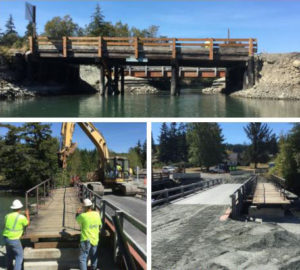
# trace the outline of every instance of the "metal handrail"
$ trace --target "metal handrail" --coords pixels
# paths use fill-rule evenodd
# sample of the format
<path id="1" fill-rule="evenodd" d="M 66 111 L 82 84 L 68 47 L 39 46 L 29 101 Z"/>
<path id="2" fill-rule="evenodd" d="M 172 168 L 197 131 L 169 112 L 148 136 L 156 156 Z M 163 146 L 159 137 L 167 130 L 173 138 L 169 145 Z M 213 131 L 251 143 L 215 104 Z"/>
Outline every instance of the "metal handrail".
<path id="1" fill-rule="evenodd" d="M 28 201 L 28 197 L 30 192 L 35 191 L 36 195 L 36 212 L 38 215 L 39 203 L 40 199 L 39 194 L 39 189 L 42 185 L 43 187 L 43 198 L 45 203 L 45 199 L 50 193 L 49 191 L 54 188 L 53 183 L 53 179 L 51 178 L 48 179 L 42 182 L 31 188 L 25 192 L 25 206 L 27 210 L 29 205 Z"/>
<path id="2" fill-rule="evenodd" d="M 169 202 L 169 201 L 195 192 L 200 189 L 202 189 L 206 186 L 207 187 L 213 186 L 217 184 L 223 183 L 223 179 L 211 179 L 206 181 L 201 181 L 199 182 L 186 185 L 182 185 L 180 186 L 167 189 L 160 190 L 158 191 L 152 192 L 152 199 L 154 197 L 153 196 L 160 195 L 164 194 L 164 198 L 160 199 L 154 199 L 154 201 L 152 201 L 152 206 L 165 202 Z M 177 192 L 175 191 L 180 191 L 180 193 L 172 195 L 170 195 L 170 192 Z M 189 189 L 191 190 L 186 191 L 184 190 Z"/>
<path id="3" fill-rule="evenodd" d="M 101 214 L 104 223 L 108 220 L 113 223 L 113 216 L 117 215 L 120 217 L 121 227 L 123 228 L 124 221 L 126 221 L 132 225 L 138 230 L 145 234 L 147 233 L 147 225 L 137 219 L 125 211 L 119 208 L 113 204 L 104 199 L 98 194 L 90 189 L 86 186 L 81 183 L 77 183 L 78 190 L 78 194 L 80 199 L 87 198 L 91 199 L 95 208 L 99 210 Z M 124 231 L 124 235 L 125 235 L 129 244 L 138 254 L 143 260 L 146 264 L 147 258 L 147 253 L 129 234 Z M 107 208 L 110 208 L 114 213 L 113 215 L 109 214 Z M 141 265 L 142 269 L 145 267 Z M 115 242 L 117 241 L 115 238 Z"/>

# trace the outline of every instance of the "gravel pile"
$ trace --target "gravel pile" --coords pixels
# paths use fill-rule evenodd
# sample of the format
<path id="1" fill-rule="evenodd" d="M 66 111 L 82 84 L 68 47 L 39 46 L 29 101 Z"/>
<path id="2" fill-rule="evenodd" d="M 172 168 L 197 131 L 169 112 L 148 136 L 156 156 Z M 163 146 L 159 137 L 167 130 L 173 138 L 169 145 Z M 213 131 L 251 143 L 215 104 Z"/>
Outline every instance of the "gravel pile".
<path id="1" fill-rule="evenodd" d="M 236 96 L 252 98 L 261 98 L 284 99 L 300 99 L 300 53 L 291 53 L 287 54 L 262 54 L 256 57 L 256 62 L 258 65 L 262 65 L 258 75 L 259 80 L 254 87 L 246 90 L 237 91 L 231 95 Z"/>

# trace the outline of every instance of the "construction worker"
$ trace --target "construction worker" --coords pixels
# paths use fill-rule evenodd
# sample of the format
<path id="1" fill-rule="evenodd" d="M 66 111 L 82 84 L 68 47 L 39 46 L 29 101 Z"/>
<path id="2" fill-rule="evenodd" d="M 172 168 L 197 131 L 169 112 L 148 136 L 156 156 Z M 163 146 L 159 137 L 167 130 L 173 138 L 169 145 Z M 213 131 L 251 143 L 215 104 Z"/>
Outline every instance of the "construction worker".
<path id="1" fill-rule="evenodd" d="M 116 171 L 117 177 L 121 177 L 122 167 L 118 162 L 116 166 Z"/>
<path id="2" fill-rule="evenodd" d="M 21 270 L 22 266 L 23 258 L 23 250 L 22 245 L 20 239 L 24 232 L 24 228 L 30 224 L 29 212 L 27 208 L 25 212 L 26 217 L 20 213 L 23 207 L 22 203 L 18 200 L 14 200 L 10 208 L 14 211 L 6 215 L 5 218 L 5 225 L 3 233 L 5 243 L 6 247 L 6 255 L 7 269 L 10 270 L 14 269 L 15 270 Z M 13 260 L 15 260 L 15 265 L 13 268 Z"/>
<path id="3" fill-rule="evenodd" d="M 99 233 L 102 226 L 101 216 L 100 216 L 99 212 L 92 210 L 92 202 L 88 199 L 84 199 L 83 204 L 83 212 L 81 208 L 77 209 L 76 220 L 81 228 L 80 251 L 79 260 L 80 270 L 87 270 L 87 264 L 89 256 L 91 260 L 92 270 L 97 270 L 98 255 L 98 251 Z"/>

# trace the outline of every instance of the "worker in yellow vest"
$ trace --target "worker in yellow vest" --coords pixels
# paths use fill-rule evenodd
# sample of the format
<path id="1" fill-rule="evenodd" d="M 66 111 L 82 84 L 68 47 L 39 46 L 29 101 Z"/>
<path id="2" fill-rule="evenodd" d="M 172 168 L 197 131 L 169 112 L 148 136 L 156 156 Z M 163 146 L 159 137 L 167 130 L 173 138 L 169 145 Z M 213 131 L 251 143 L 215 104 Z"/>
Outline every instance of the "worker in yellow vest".
<path id="1" fill-rule="evenodd" d="M 117 177 L 122 177 L 121 174 L 122 170 L 122 166 L 118 163 L 116 166 L 116 171 Z"/>
<path id="2" fill-rule="evenodd" d="M 83 200 L 84 212 L 80 207 L 77 211 L 76 218 L 77 223 L 79 224 L 81 228 L 80 251 L 79 260 L 80 270 L 87 270 L 87 263 L 89 256 L 91 260 L 92 270 L 96 270 L 98 261 L 98 247 L 100 230 L 102 226 L 102 223 L 100 213 L 92 210 L 92 202 L 88 199 Z"/>
<path id="3" fill-rule="evenodd" d="M 23 207 L 22 203 L 18 200 L 14 200 L 10 208 L 14 210 L 13 212 L 6 215 L 5 218 L 5 222 L 3 234 L 6 247 L 6 261 L 8 270 L 14 269 L 15 270 L 21 270 L 22 266 L 23 258 L 23 250 L 22 245 L 20 239 L 23 234 L 25 227 L 29 225 L 30 221 L 29 212 L 27 208 L 25 212 L 26 217 L 20 213 Z M 15 260 L 15 265 L 13 268 L 13 260 Z"/>

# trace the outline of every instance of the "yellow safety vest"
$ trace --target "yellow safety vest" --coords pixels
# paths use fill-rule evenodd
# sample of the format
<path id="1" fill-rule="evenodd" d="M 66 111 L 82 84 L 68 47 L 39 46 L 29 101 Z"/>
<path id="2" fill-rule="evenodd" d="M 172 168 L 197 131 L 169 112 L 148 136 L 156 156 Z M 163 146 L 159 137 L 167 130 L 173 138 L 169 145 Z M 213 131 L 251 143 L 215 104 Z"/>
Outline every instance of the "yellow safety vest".
<path id="1" fill-rule="evenodd" d="M 5 218 L 5 227 L 3 232 L 3 236 L 7 237 L 8 239 L 13 240 L 20 239 L 23 233 L 24 229 L 28 224 L 28 220 L 27 219 L 24 215 L 20 214 L 17 212 L 13 212 L 11 213 L 6 215 Z"/>
<path id="2" fill-rule="evenodd" d="M 94 246 L 98 245 L 99 239 L 99 232 L 102 225 L 102 223 L 101 218 L 99 213 L 95 211 L 92 211 L 88 212 L 82 213 L 76 217 L 76 220 L 81 227 L 81 237 L 80 242 L 89 240 L 92 245 Z"/>

